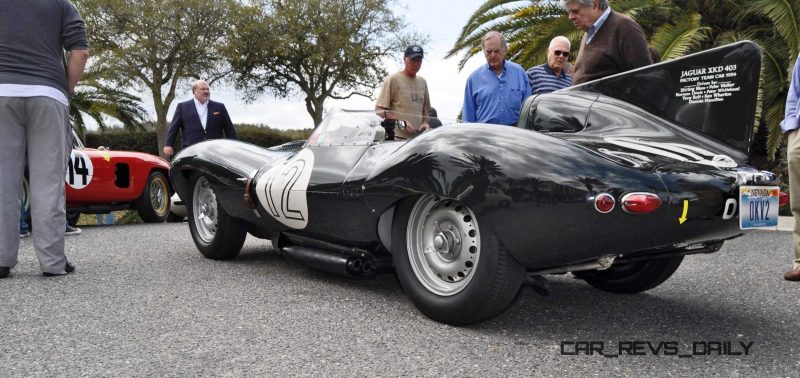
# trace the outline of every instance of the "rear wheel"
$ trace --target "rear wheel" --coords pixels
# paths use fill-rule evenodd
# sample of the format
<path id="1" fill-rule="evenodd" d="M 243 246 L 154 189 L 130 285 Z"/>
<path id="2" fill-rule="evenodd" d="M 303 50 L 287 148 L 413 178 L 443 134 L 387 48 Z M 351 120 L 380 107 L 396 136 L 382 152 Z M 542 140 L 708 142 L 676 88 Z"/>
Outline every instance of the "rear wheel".
<path id="1" fill-rule="evenodd" d="M 155 171 L 150 173 L 147 182 L 141 195 L 135 202 L 134 206 L 137 212 L 144 222 L 151 223 L 163 223 L 169 213 L 169 184 L 166 177 L 162 172 Z"/>
<path id="2" fill-rule="evenodd" d="M 193 181 L 193 189 L 191 198 L 187 203 L 188 215 L 191 235 L 199 251 L 207 258 L 218 260 L 224 260 L 234 258 L 241 250 L 247 234 L 245 227 L 238 219 L 231 217 L 218 205 L 215 193 L 208 180 L 203 176 L 197 176 Z"/>
<path id="3" fill-rule="evenodd" d="M 589 284 L 598 289 L 615 293 L 630 294 L 642 292 L 654 288 L 667 280 L 678 268 L 682 262 L 683 256 L 656 259 L 632 262 L 621 262 L 606 270 L 596 271 L 575 272 L 576 277 L 583 279 Z"/>
<path id="4" fill-rule="evenodd" d="M 396 210 L 393 224 L 392 245 L 393 260 L 401 286 L 412 301 L 423 313 L 434 320 L 454 325 L 465 325 L 482 321 L 499 315 L 512 303 L 521 285 L 525 269 L 508 254 L 489 230 L 479 225 L 475 215 L 470 209 L 457 201 L 429 195 L 425 195 L 415 200 L 408 200 L 401 203 Z"/>

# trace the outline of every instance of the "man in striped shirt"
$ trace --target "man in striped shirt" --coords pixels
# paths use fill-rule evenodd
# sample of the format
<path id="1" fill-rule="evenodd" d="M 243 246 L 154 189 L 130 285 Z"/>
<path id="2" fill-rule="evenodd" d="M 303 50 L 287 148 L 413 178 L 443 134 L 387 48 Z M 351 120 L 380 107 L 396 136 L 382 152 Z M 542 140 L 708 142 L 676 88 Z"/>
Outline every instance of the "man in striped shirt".
<path id="1" fill-rule="evenodd" d="M 570 53 L 570 42 L 565 36 L 557 36 L 550 41 L 547 56 L 547 63 L 532 67 L 526 72 L 532 89 L 532 95 L 552 92 L 572 85 L 572 77 L 565 69 Z"/>

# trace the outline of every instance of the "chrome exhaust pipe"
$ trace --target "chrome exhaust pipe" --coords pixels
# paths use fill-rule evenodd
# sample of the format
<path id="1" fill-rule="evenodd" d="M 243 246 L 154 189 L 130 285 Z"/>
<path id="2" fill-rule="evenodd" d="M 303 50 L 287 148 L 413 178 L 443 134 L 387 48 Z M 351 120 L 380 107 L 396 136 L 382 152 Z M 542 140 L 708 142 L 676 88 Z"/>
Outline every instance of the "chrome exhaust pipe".
<path id="1" fill-rule="evenodd" d="M 611 267 L 617 255 L 606 255 L 599 258 L 595 261 L 571 265 L 540 270 L 529 272 L 526 274 L 530 276 L 535 276 L 547 274 L 558 274 L 570 272 L 590 270 L 605 270 Z"/>

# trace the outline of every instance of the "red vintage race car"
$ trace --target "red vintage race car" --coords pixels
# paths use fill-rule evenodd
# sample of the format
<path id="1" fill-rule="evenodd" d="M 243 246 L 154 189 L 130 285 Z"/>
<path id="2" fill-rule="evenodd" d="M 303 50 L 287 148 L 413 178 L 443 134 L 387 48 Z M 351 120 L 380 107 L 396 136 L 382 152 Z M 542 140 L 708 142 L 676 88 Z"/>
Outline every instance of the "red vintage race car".
<path id="1" fill-rule="evenodd" d="M 85 147 L 73 130 L 72 137 L 72 149 L 66 172 L 65 181 L 67 217 L 70 226 L 76 224 L 81 213 L 96 214 L 119 210 L 135 209 L 143 221 L 150 223 L 164 222 L 169 213 L 171 189 L 167 176 L 170 164 L 160 157 L 144 153 L 125 151 L 113 151 L 103 147 L 95 149 Z M 27 179 L 25 185 L 25 203 L 27 203 Z"/>

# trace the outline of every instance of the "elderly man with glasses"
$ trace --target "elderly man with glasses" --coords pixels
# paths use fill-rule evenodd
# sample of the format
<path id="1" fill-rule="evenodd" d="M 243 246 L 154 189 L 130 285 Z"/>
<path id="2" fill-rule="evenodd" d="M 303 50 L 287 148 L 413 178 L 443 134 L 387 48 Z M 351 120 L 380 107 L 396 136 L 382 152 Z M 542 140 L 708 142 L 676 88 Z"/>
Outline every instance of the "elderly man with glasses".
<path id="1" fill-rule="evenodd" d="M 570 53 L 570 42 L 565 36 L 557 36 L 551 40 L 548 50 L 546 63 L 532 67 L 526 72 L 530 83 L 533 95 L 552 92 L 572 85 L 572 75 L 568 73 L 565 67 L 568 61 Z"/>
<path id="2" fill-rule="evenodd" d="M 568 13 L 569 18 L 577 28 L 585 32 L 581 42 L 575 65 L 574 83 L 579 84 L 609 76 L 651 64 L 653 63 L 644 32 L 636 22 L 625 16 L 611 10 L 608 4 L 608 0 L 561 0 L 561 5 Z"/>

